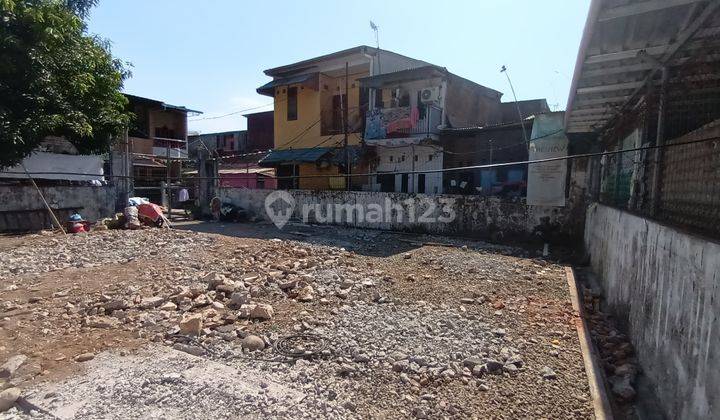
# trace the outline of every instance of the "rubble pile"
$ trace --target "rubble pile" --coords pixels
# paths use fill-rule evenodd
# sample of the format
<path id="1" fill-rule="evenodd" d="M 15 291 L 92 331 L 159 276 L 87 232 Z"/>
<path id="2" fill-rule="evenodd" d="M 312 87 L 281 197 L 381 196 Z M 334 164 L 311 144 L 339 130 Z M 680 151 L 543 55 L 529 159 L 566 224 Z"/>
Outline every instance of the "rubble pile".
<path id="1" fill-rule="evenodd" d="M 151 258 L 158 255 L 181 260 L 189 254 L 214 243 L 213 237 L 172 230 L 163 229 L 148 231 L 120 231 L 112 230 L 89 234 L 79 234 L 63 236 L 57 235 L 31 235 L 36 237 L 32 246 L 20 247 L 0 252 L 0 281 L 5 281 L 16 275 L 44 273 L 71 268 L 84 268 L 97 267 L 106 264 L 129 262 L 141 258 Z"/>
<path id="2" fill-rule="evenodd" d="M 456 378 L 468 383 L 487 374 L 517 373 L 523 366 L 523 360 L 517 348 L 513 347 L 512 341 L 505 341 L 506 331 L 500 328 L 494 328 L 476 315 L 467 315 L 456 309 L 422 303 L 418 305 L 376 305 L 359 302 L 352 306 L 344 306 L 338 311 L 339 319 L 326 321 L 314 331 L 329 337 L 335 344 L 335 354 L 339 355 L 338 362 L 354 371 L 360 369 L 359 363 L 400 373 L 401 379 L 416 388 L 434 380 Z"/>
<path id="3" fill-rule="evenodd" d="M 613 318 L 601 310 L 602 295 L 599 291 L 585 287 L 583 293 L 584 307 L 589 316 L 589 324 L 592 336 L 600 355 L 602 366 L 608 379 L 611 392 L 617 401 L 621 404 L 633 403 L 637 393 L 635 387 L 637 377 L 640 372 L 640 368 L 632 345 L 628 337 L 617 329 Z"/>
<path id="4" fill-rule="evenodd" d="M 0 298 L 0 335 L 43 342 L 26 355 L 16 347 L 0 345 L 2 390 L 22 389 L 22 397 L 49 411 L 74 408 L 76 418 L 133 417 L 138 403 L 150 412 L 186 416 L 251 416 L 363 418 L 372 417 L 446 418 L 491 413 L 501 407 L 514 416 L 551 416 L 571 412 L 580 417 L 590 412 L 584 375 L 572 324 L 552 321 L 570 319 L 562 269 L 537 260 L 513 258 L 466 247 L 426 247 L 382 257 L 351 252 L 328 240 L 327 244 L 271 239 L 233 239 L 181 231 L 159 230 L 109 231 L 69 236 L 36 237 L 30 246 L 16 247 L 0 256 L 0 271 L 7 277 L 6 295 Z M 62 382 L 41 383 L 48 365 L 65 363 L 89 368 L 85 376 L 72 376 Z M 298 341 L 292 358 L 277 348 L 283 338 L 319 336 L 327 345 L 315 353 Z M 145 344 L 127 351 L 123 339 Z M 10 408 L 10 418 L 26 418 L 21 410 Z M 77 408 L 77 395 L 86 395 L 82 408 Z M 510 255 L 522 255 L 521 251 L 503 248 Z M 22 321 L 1 323 L 18 315 Z M 79 343 L 66 350 L 63 342 Z M 181 413 L 174 411 L 180 406 L 189 407 Z"/>

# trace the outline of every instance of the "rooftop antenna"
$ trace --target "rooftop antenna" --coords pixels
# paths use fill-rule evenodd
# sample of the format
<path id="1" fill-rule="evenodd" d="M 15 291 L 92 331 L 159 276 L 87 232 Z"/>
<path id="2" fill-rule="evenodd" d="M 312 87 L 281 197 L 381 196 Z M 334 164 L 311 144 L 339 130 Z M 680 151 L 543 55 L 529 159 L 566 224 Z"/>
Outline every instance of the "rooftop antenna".
<path id="1" fill-rule="evenodd" d="M 515 102 L 518 113 L 520 120 L 524 140 L 527 144 L 528 141 L 523 118 L 521 111 L 514 88 L 510 79 L 509 73 L 507 68 L 504 64 L 499 71 L 505 74 L 509 83 Z"/>
<path id="2" fill-rule="evenodd" d="M 376 43 L 377 53 L 378 70 L 378 74 L 381 74 L 380 54 L 379 39 L 379 28 L 371 19 L 370 22 L 370 26 L 373 31 L 374 31 Z"/>

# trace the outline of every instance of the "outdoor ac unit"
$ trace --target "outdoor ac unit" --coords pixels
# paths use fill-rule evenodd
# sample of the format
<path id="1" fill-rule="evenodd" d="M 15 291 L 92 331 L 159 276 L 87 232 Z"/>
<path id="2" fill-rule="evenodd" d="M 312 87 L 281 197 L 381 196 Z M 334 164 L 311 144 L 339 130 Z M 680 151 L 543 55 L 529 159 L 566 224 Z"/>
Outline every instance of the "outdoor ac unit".
<path id="1" fill-rule="evenodd" d="M 422 89 L 420 97 L 423 103 L 433 103 L 438 101 L 439 97 L 439 87 L 433 87 L 431 88 L 426 88 Z"/>

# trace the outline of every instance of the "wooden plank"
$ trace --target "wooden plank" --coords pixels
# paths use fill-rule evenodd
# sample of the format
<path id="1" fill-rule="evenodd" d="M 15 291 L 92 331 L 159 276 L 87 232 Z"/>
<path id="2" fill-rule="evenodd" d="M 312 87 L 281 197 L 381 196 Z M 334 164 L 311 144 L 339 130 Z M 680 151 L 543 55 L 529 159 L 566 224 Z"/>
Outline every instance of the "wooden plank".
<path id="1" fill-rule="evenodd" d="M 608 84 L 596 86 L 588 87 L 578 88 L 576 94 L 579 95 L 599 93 L 610 92 L 614 91 L 629 90 L 636 89 L 644 85 L 644 81 L 635 81 L 631 82 L 612 84 Z"/>
<path id="2" fill-rule="evenodd" d="M 585 115 L 604 114 L 615 111 L 618 108 L 612 107 L 598 107 L 594 108 L 580 109 L 575 109 L 570 112 L 574 116 Z"/>
<path id="3" fill-rule="evenodd" d="M 594 55 L 586 57 L 585 64 L 593 64 L 606 62 L 627 59 L 636 58 L 639 52 L 644 50 L 651 55 L 661 55 L 665 53 L 669 46 L 667 45 L 661 45 L 652 47 L 619 51 L 615 52 Z"/>
<path id="4" fill-rule="evenodd" d="M 679 6 L 696 3 L 704 0 L 651 0 L 649 1 L 639 2 L 607 9 L 603 12 L 601 14 L 598 20 L 600 22 L 637 15 Z"/>
<path id="5" fill-rule="evenodd" d="M 623 95 L 621 96 L 617 96 L 602 98 L 598 98 L 578 100 L 575 102 L 574 106 L 579 107 L 592 105 L 596 105 L 616 103 L 623 103 L 627 101 L 630 97 L 630 95 Z"/>
<path id="6" fill-rule="evenodd" d="M 576 122 L 597 123 L 609 121 L 613 116 L 611 115 L 606 115 L 604 116 L 580 116 L 576 117 L 572 116 L 570 118 L 570 122 Z"/>
<path id="7" fill-rule="evenodd" d="M 630 65 L 618 66 L 584 71 L 582 75 L 582 79 L 590 78 L 608 76 L 628 73 L 630 72 L 645 71 L 653 69 L 654 65 L 650 63 L 639 63 Z"/>

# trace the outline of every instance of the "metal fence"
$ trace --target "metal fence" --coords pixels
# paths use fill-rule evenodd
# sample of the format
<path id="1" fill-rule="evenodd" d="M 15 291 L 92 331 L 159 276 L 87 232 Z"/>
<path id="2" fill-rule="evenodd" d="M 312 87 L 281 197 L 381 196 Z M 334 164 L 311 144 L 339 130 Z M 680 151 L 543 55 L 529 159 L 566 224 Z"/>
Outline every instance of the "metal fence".
<path id="1" fill-rule="evenodd" d="M 630 149 L 641 147 L 655 147 L 651 149 L 607 155 L 593 161 L 598 178 L 592 185 L 598 201 L 713 238 L 720 238 L 720 94 L 720 62 L 709 62 L 704 55 L 685 61 L 683 65 L 669 69 L 670 74 L 664 86 L 656 80 L 649 84 L 635 102 L 622 113 L 601 136 L 606 151 Z"/>

